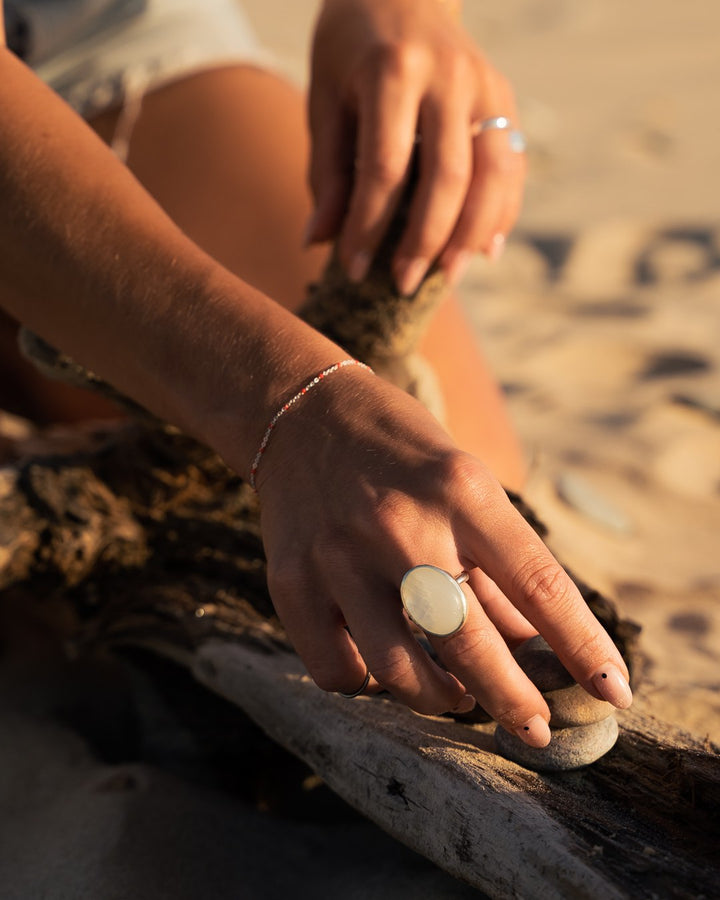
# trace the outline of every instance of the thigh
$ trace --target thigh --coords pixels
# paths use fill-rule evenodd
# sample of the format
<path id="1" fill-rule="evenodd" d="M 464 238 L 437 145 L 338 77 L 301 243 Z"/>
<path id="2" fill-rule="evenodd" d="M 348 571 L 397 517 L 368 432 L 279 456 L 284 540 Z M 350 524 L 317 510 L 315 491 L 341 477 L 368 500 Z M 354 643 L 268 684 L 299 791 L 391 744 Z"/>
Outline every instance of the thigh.
<path id="1" fill-rule="evenodd" d="M 127 166 L 181 228 L 215 259 L 283 305 L 295 310 L 302 302 L 307 283 L 319 275 L 327 251 L 321 248 L 303 249 L 303 228 L 312 208 L 306 177 L 309 142 L 305 119 L 304 99 L 301 92 L 275 74 L 252 66 L 236 65 L 200 72 L 147 93 L 130 139 Z M 119 113 L 112 111 L 97 116 L 90 123 L 105 140 L 111 142 Z"/>
<path id="2" fill-rule="evenodd" d="M 420 350 L 432 364 L 443 392 L 446 427 L 460 448 L 479 456 L 506 488 L 520 490 L 524 485 L 526 474 L 524 455 L 513 425 L 501 390 L 482 353 L 479 343 L 456 296 L 451 294 L 441 305 L 421 343 Z"/>

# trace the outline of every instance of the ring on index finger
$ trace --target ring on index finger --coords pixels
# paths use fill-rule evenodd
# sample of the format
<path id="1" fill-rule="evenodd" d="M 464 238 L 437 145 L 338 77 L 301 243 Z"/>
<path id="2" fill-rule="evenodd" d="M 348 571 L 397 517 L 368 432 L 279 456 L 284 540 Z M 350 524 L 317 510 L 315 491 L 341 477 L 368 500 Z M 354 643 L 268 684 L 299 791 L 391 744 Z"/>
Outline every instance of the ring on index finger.
<path id="1" fill-rule="evenodd" d="M 487 131 L 494 130 L 500 130 L 507 131 L 511 151 L 517 153 L 522 153 L 526 151 L 527 147 L 527 141 L 524 134 L 519 130 L 514 128 L 509 118 L 505 116 L 495 116 L 484 120 L 473 122 L 470 127 L 472 137 L 474 138 Z"/>
<path id="2" fill-rule="evenodd" d="M 439 637 L 448 637 L 460 630 L 464 624 L 468 614 L 467 599 L 460 586 L 469 579 L 468 573 L 463 570 L 458 576 L 453 576 L 448 572 L 430 564 L 422 564 L 409 569 L 403 576 L 400 587 L 400 592 L 403 605 L 410 619 L 429 635 Z"/>

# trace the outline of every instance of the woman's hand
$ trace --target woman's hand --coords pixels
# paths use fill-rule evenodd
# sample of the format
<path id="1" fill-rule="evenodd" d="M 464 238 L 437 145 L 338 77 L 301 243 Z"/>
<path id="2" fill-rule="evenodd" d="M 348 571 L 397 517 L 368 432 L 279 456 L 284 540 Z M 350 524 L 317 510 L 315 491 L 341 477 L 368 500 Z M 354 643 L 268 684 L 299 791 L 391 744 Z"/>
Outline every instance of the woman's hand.
<path id="1" fill-rule="evenodd" d="M 362 280 L 401 194 L 418 136 L 419 179 L 406 229 L 395 255 L 394 272 L 398 288 L 405 294 L 413 293 L 432 261 L 438 260 L 452 282 L 459 278 L 471 254 L 479 250 L 496 258 L 520 211 L 526 164 L 524 154 L 511 151 L 508 132 L 495 130 L 473 135 L 475 125 L 492 117 L 505 116 L 517 125 L 514 97 L 508 82 L 490 65 L 457 21 L 450 3 L 439 0 L 326 0 L 317 26 L 313 51 L 310 109 L 312 148 L 310 179 L 317 204 L 306 235 L 309 241 L 325 241 L 340 235 L 340 254 L 351 278 Z"/>
<path id="2" fill-rule="evenodd" d="M 469 709 L 475 697 L 499 722 L 532 745 L 543 746 L 549 741 L 549 710 L 542 696 L 514 661 L 509 645 L 540 631 L 569 670 L 590 693 L 625 708 L 631 701 L 626 669 L 621 656 L 561 567 L 509 502 L 502 488 L 478 460 L 457 450 L 431 415 L 403 392 L 356 368 L 348 368 L 309 392 L 274 431 L 258 473 L 270 592 L 281 620 L 316 684 L 328 691 L 354 692 L 363 682 L 367 669 L 381 686 L 415 710 L 429 714 Z M 416 640 L 401 605 L 399 586 L 406 569 L 426 562 L 454 574 L 468 569 L 471 581 L 463 587 L 470 609 L 464 626 L 452 637 L 431 639 L 446 670 L 435 664 Z"/>

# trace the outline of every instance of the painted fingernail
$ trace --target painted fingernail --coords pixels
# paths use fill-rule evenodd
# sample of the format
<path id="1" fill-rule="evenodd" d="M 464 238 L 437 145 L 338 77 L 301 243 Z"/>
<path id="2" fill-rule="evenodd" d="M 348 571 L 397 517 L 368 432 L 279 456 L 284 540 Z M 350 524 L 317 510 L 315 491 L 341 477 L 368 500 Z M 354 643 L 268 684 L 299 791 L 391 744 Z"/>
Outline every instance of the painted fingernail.
<path id="1" fill-rule="evenodd" d="M 466 271 L 471 260 L 471 254 L 466 251 L 459 251 L 451 260 L 449 264 L 445 267 L 445 275 L 448 283 L 452 288 L 459 283 Z"/>
<path id="2" fill-rule="evenodd" d="M 302 245 L 305 249 L 313 242 L 315 229 L 318 219 L 317 211 L 316 210 L 312 212 L 307 221 L 303 233 Z"/>
<path id="3" fill-rule="evenodd" d="M 626 709 L 632 704 L 633 698 L 632 692 L 627 680 L 618 668 L 612 664 L 608 664 L 597 672 L 591 679 L 594 686 L 603 698 L 619 709 Z"/>
<path id="4" fill-rule="evenodd" d="M 534 716 L 521 726 L 515 729 L 515 734 L 529 746 L 540 748 L 549 745 L 551 738 L 551 733 L 548 724 L 543 717 L 538 714 Z"/>
<path id="5" fill-rule="evenodd" d="M 364 251 L 360 251 L 352 259 L 348 268 L 348 276 L 352 282 L 361 282 L 366 276 L 370 267 L 371 259 L 370 255 Z"/>
<path id="6" fill-rule="evenodd" d="M 473 710 L 476 704 L 475 698 L 472 695 L 466 694 L 456 706 L 451 711 L 452 713 L 463 714 L 468 713 Z"/>
<path id="7" fill-rule="evenodd" d="M 500 233 L 494 235 L 487 253 L 489 259 L 494 262 L 498 261 L 505 249 L 506 239 L 504 235 Z"/>
<path id="8" fill-rule="evenodd" d="M 399 291 L 403 296 L 409 296 L 415 293 L 420 285 L 429 265 L 428 261 L 422 258 L 402 259 L 396 266 L 396 284 Z"/>

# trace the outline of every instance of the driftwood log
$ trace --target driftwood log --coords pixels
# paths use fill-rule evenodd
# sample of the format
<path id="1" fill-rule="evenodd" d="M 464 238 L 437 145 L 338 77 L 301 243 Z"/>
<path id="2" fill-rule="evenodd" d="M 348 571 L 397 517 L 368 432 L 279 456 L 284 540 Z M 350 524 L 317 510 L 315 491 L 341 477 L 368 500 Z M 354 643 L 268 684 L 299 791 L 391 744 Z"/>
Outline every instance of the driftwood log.
<path id="1" fill-rule="evenodd" d="M 265 585 L 263 555 L 254 494 L 210 453 L 182 436 L 131 425 L 77 437 L 70 453 L 63 435 L 28 442 L 13 443 L 18 459 L 0 470 L 0 584 L 5 602 L 36 607 L 54 622 L 75 654 L 106 644 L 145 646 L 188 667 L 201 682 L 246 710 L 273 738 L 309 763 L 338 793 L 396 837 L 493 897 L 712 897 L 719 881 L 717 852 L 720 763 L 716 749 L 680 733 L 672 725 L 629 711 L 621 715 L 621 736 L 615 748 L 597 764 L 577 772 L 541 776 L 497 756 L 487 724 L 419 717 L 386 698 L 359 698 L 351 703 L 320 691 L 311 683 L 273 616 Z M 628 635 L 611 610 L 585 591 L 622 642 Z"/>
<path id="2" fill-rule="evenodd" d="M 578 772 L 540 775 L 496 755 L 489 726 L 479 721 L 419 717 L 384 696 L 346 701 L 318 690 L 309 680 L 275 618 L 267 593 L 257 503 L 251 490 L 205 447 L 149 419 L 101 429 L 9 438 L 0 447 L 6 463 L 0 472 L 0 601 L 35 606 L 53 623 L 74 654 L 109 645 L 141 645 L 183 664 L 202 683 L 246 710 L 274 739 L 306 761 L 335 791 L 397 838 L 492 897 L 683 898 L 716 897 L 720 880 L 718 861 L 720 765 L 717 749 L 632 710 L 620 715 L 621 739 L 600 762 Z M 307 318 L 420 397 L 427 389 L 423 362 L 412 359 L 418 334 L 410 302 L 391 292 L 386 247 L 379 255 L 360 301 L 332 262 L 326 280 L 312 289 Z M 632 664 L 634 628 L 617 617 L 611 604 L 582 584 L 583 594 Z M 26 344 L 48 370 L 79 373 L 68 360 L 30 338 Z M 415 300 L 428 313 L 443 292 L 437 275 Z M 536 528 L 542 528 L 519 498 L 512 499 Z M 349 311 L 364 303 L 361 328 Z"/>

